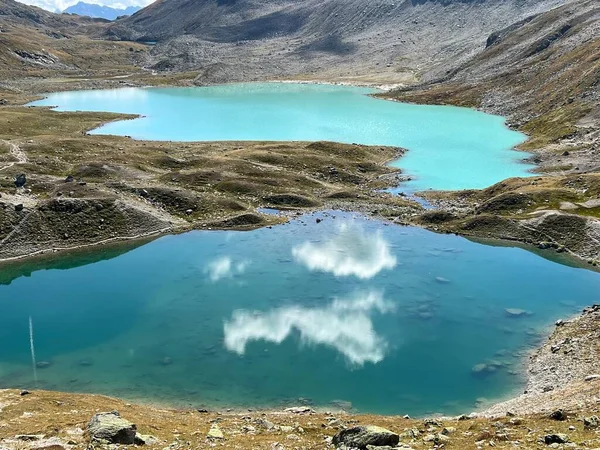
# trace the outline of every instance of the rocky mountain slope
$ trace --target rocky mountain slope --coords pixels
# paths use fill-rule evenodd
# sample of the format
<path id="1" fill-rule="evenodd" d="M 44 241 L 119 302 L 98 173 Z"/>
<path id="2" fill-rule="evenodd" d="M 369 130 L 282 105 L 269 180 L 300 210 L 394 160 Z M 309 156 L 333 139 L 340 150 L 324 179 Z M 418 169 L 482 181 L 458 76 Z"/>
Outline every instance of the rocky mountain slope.
<path id="1" fill-rule="evenodd" d="M 531 138 L 521 148 L 535 152 L 533 159 L 539 166 L 540 177 L 506 180 L 485 190 L 426 194 L 446 213 L 425 214 L 423 223 L 436 229 L 483 237 L 493 236 L 533 243 L 541 247 L 555 247 L 558 251 L 570 250 L 594 263 L 600 259 L 600 192 L 598 188 L 600 163 L 600 4 L 594 0 L 575 0 L 553 10 L 531 17 L 489 35 L 485 49 L 470 60 L 440 79 L 427 83 L 397 90 L 384 95 L 395 99 L 420 103 L 451 104 L 476 107 L 509 117 L 510 125 L 529 134 Z"/>
<path id="2" fill-rule="evenodd" d="M 260 0 L 236 1 L 210 0 L 195 1 L 183 0 L 160 0 L 131 17 L 118 21 L 109 27 L 106 36 L 115 39 L 159 41 L 146 62 L 147 66 L 157 70 L 199 70 L 199 83 L 251 80 L 281 77 L 359 79 L 363 77 L 384 82 L 412 82 L 444 74 L 451 68 L 467 60 L 484 47 L 487 38 L 491 33 L 532 15 L 562 4 L 566 0 L 485 0 L 479 1 L 367 0 L 280 0 L 276 1 Z"/>
<path id="3" fill-rule="evenodd" d="M 95 18 L 102 18 L 108 20 L 114 20 L 121 16 L 128 16 L 133 14 L 141 9 L 141 6 L 130 6 L 126 8 L 114 8 L 112 7 L 79 1 L 77 4 L 70 6 L 63 11 L 64 13 L 73 14 Z"/>

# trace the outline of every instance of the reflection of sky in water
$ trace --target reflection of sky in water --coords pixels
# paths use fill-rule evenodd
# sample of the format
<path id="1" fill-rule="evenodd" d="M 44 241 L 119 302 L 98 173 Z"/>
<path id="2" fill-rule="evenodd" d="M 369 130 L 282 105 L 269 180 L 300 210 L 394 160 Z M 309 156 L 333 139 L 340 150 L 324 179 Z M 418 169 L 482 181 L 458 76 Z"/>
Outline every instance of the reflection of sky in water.
<path id="1" fill-rule="evenodd" d="M 33 387 L 28 337 L 28 317 L 32 316 L 37 360 L 52 363 L 38 372 L 39 388 L 100 393 L 185 405 L 264 406 L 296 403 L 300 396 L 324 407 L 337 398 L 352 402 L 359 410 L 401 414 L 458 413 L 471 411 L 477 397 L 495 398 L 520 387 L 521 353 L 539 340 L 541 330 L 594 301 L 600 291 L 600 277 L 595 273 L 554 263 L 521 249 L 480 245 L 455 236 L 434 234 L 418 228 L 391 226 L 338 212 L 303 216 L 284 225 L 248 232 L 193 232 L 175 236 L 167 236 L 123 254 L 107 252 L 108 259 L 67 258 L 47 271 L 39 262 L 1 268 L 0 289 L 0 387 Z M 487 361 L 501 361 L 502 367 L 492 374 L 474 377 L 472 367 Z M 517 319 L 508 317 L 505 308 L 519 308 L 533 313 Z"/>
<path id="2" fill-rule="evenodd" d="M 231 321 L 224 323 L 225 347 L 242 355 L 249 341 L 263 340 L 280 344 L 295 331 L 299 333 L 301 345 L 318 344 L 334 348 L 346 357 L 349 362 L 355 365 L 361 365 L 367 362 L 377 363 L 383 359 L 387 342 L 377 334 L 370 317 L 372 313 L 384 313 L 393 310 L 394 304 L 385 301 L 381 293 L 373 291 L 355 293 L 352 297 L 335 299 L 332 303 L 324 307 L 307 308 L 300 305 L 278 308 L 265 313 L 240 310 L 234 312 Z M 380 231 L 369 233 L 353 222 L 342 222 L 335 236 L 325 241 L 307 241 L 293 247 L 292 253 L 296 261 L 311 270 L 330 273 L 337 277 L 353 276 L 360 279 L 371 279 L 384 269 L 393 269 L 396 265 L 396 257 L 392 255 L 389 244 L 383 237 Z M 211 273 L 211 280 L 217 276 L 214 272 L 223 272 L 232 277 L 232 266 L 230 258 L 223 258 L 216 261 L 217 266 Z"/>
<path id="3" fill-rule="evenodd" d="M 318 344 L 328 346 L 335 349 L 345 356 L 350 363 L 360 366 L 366 362 L 377 363 L 383 359 L 387 343 L 383 338 L 377 335 L 370 317 L 373 312 L 384 313 L 393 309 L 394 305 L 385 301 L 381 294 L 377 292 L 355 293 L 351 298 L 336 299 L 325 307 L 307 308 L 300 306 L 293 306 L 275 309 L 265 313 L 238 310 L 233 313 L 232 320 L 224 323 L 225 345 L 228 350 L 243 354 L 247 343 L 253 340 L 263 340 L 279 344 L 289 337 L 294 330 L 300 334 L 300 344 Z"/>
<path id="4" fill-rule="evenodd" d="M 371 279 L 384 269 L 392 269 L 397 265 L 396 257 L 391 254 L 389 244 L 382 236 L 381 232 L 366 233 L 355 224 L 347 223 L 341 223 L 338 234 L 325 242 L 305 242 L 293 248 L 292 253 L 296 260 L 312 270 L 328 272 L 338 277 L 353 276 L 362 279 Z"/>

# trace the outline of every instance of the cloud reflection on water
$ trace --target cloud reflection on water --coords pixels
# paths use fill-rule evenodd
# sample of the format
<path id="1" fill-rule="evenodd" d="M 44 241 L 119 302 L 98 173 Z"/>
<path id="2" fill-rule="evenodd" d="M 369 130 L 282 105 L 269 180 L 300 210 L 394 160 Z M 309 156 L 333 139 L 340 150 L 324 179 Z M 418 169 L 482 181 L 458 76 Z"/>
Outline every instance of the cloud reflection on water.
<path id="1" fill-rule="evenodd" d="M 236 275 L 240 275 L 244 273 L 249 263 L 248 261 L 244 261 L 234 262 L 229 256 L 224 256 L 213 261 L 208 264 L 205 270 L 212 282 L 216 282 L 222 279 L 228 278 L 232 278 Z"/>
<path id="2" fill-rule="evenodd" d="M 264 313 L 241 310 L 234 311 L 232 319 L 224 323 L 225 345 L 228 350 L 244 355 L 248 342 L 262 340 L 279 344 L 295 331 L 299 333 L 301 343 L 309 345 L 325 345 L 342 353 L 351 364 L 361 366 L 368 362 L 375 363 L 379 362 L 384 358 L 388 343 L 374 331 L 371 315 L 376 312 L 385 313 L 394 310 L 394 305 L 383 297 L 382 293 L 375 291 L 356 294 L 349 298 L 336 298 L 328 306 L 311 308 L 300 306 L 291 306 L 279 308 Z"/>
<path id="3" fill-rule="evenodd" d="M 328 241 L 321 243 L 315 243 L 307 241 L 293 248 L 292 253 L 297 262 L 301 263 L 311 270 L 331 273 L 337 277 L 354 276 L 360 279 L 371 279 L 384 269 L 393 269 L 397 263 L 396 257 L 391 253 L 389 244 L 383 237 L 380 231 L 369 233 L 356 225 L 345 223 L 340 226 L 338 234 Z"/>

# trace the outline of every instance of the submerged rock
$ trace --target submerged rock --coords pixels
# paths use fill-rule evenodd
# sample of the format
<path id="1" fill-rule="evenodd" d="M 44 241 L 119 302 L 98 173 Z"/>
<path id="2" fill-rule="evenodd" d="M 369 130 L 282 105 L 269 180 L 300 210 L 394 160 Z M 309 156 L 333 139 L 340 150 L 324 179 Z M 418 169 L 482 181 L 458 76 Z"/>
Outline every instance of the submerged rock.
<path id="1" fill-rule="evenodd" d="M 120 417 L 119 412 L 114 411 L 110 412 L 99 413 L 93 416 L 87 427 L 88 432 L 93 440 L 110 442 L 108 443 L 129 445 L 135 443 L 137 429 L 135 425 Z"/>
<path id="2" fill-rule="evenodd" d="M 399 435 L 391 431 L 384 428 L 368 425 L 370 426 L 359 426 L 340 431 L 333 438 L 333 444 L 337 447 L 344 445 L 350 448 L 367 449 L 367 446 L 396 446 L 399 442 Z"/>
<path id="3" fill-rule="evenodd" d="M 532 314 L 528 311 L 522 309 L 512 308 L 508 308 L 504 310 L 506 311 L 505 312 L 508 317 L 516 318 L 523 317 L 531 315 Z"/>
<path id="4" fill-rule="evenodd" d="M 173 362 L 172 358 L 167 356 L 168 357 L 164 357 L 160 362 L 161 365 L 166 366 L 171 365 Z"/>

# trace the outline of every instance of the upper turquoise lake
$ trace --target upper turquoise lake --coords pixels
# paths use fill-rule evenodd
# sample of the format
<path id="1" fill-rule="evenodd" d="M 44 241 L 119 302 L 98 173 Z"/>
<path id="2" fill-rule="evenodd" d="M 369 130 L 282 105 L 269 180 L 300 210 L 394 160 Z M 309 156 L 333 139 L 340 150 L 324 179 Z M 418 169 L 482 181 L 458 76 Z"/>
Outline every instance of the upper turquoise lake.
<path id="1" fill-rule="evenodd" d="M 401 190 L 414 191 L 429 189 L 451 190 L 486 187 L 509 177 L 528 176 L 532 166 L 521 161 L 530 154 L 511 150 L 526 139 L 524 135 L 506 128 L 504 118 L 465 108 L 406 104 L 373 98 L 374 89 L 344 86 L 280 83 L 251 83 L 205 87 L 183 88 L 129 88 L 110 90 L 66 92 L 51 94 L 45 99 L 31 104 L 39 106 L 56 106 L 58 111 L 104 111 L 143 115 L 140 119 L 108 123 L 92 133 L 130 136 L 137 139 L 183 141 L 267 140 L 278 141 L 310 141 L 323 140 L 371 145 L 386 145 L 403 147 L 409 150 L 403 158 L 392 163 L 414 179 L 403 186 Z"/>
<path id="2" fill-rule="evenodd" d="M 600 277 L 598 273 L 557 263 L 520 248 L 482 245 L 457 236 L 437 234 L 422 229 L 389 225 L 348 213 L 332 212 L 302 216 L 284 225 L 247 232 L 199 231 L 164 237 L 132 250 L 110 248 L 95 252 L 62 256 L 53 261 L 27 261 L 0 267 L 0 386 L 100 393 L 194 407 L 249 407 L 295 405 L 305 402 L 331 409 L 352 406 L 362 412 L 421 415 L 437 413 L 456 414 L 472 411 L 480 398 L 498 399 L 522 390 L 523 361 L 527 351 L 541 343 L 555 320 L 576 314 L 582 307 L 599 301 Z M 484 363 L 489 370 L 474 374 L 473 366 Z M 33 371 L 31 344 L 39 367 Z"/>

